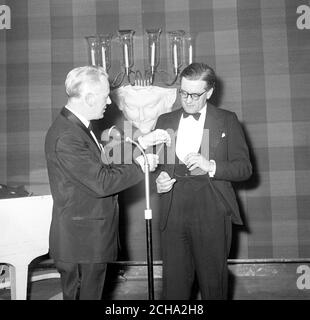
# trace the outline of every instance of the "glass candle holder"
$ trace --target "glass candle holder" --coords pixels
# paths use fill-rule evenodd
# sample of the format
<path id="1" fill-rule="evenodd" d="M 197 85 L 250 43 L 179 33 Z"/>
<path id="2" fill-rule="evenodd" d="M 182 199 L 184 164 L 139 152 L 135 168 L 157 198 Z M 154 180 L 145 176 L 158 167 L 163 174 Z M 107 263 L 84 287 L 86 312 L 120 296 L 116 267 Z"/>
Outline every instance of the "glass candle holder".
<path id="1" fill-rule="evenodd" d="M 178 31 L 174 31 L 168 32 L 169 42 L 170 54 L 172 66 L 173 66 L 174 74 L 177 75 L 179 70 L 182 65 L 182 58 L 183 54 L 182 50 L 183 46 L 183 40 L 185 33 L 183 30 L 176 30 Z"/>
<path id="2" fill-rule="evenodd" d="M 99 44 L 100 60 L 100 65 L 108 72 L 111 66 L 111 45 L 112 35 L 110 34 L 102 34 L 98 36 L 99 40 L 98 46 Z"/>
<path id="3" fill-rule="evenodd" d="M 99 41 L 97 36 L 88 36 L 84 38 L 86 38 L 88 45 L 88 55 L 89 65 L 91 65 L 95 66 L 100 64 L 100 56 L 99 45 Z"/>
<path id="4" fill-rule="evenodd" d="M 193 37 L 189 35 L 184 38 L 184 62 L 186 66 L 192 63 L 193 61 L 194 54 L 193 47 Z"/>
<path id="5" fill-rule="evenodd" d="M 161 29 L 147 29 L 146 31 L 147 35 L 148 51 L 148 63 L 152 74 L 153 73 L 154 73 L 156 68 L 158 67 L 160 60 L 160 39 Z"/>
<path id="6" fill-rule="evenodd" d="M 129 73 L 129 71 L 132 67 L 134 63 L 133 50 L 133 39 L 134 31 L 132 30 L 119 30 L 118 33 L 123 59 L 121 64 L 125 69 L 127 76 Z"/>

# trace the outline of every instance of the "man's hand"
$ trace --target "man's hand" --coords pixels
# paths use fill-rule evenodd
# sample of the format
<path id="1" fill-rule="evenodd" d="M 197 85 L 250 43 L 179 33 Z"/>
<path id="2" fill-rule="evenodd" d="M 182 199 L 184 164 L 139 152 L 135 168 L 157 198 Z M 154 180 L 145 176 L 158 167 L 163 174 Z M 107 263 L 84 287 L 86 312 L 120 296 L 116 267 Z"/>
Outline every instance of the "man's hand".
<path id="1" fill-rule="evenodd" d="M 164 171 L 162 171 L 159 175 L 156 180 L 157 190 L 158 193 L 165 193 L 170 191 L 176 181 L 176 179 L 171 179 L 168 173 Z"/>
<path id="2" fill-rule="evenodd" d="M 199 168 L 206 172 L 212 172 L 214 169 L 214 163 L 208 160 L 200 154 L 198 153 L 190 153 L 184 158 L 184 162 L 189 170 L 191 171 L 195 169 L 195 168 Z"/>
<path id="3" fill-rule="evenodd" d="M 146 155 L 146 156 L 148 160 L 150 171 L 151 172 L 155 171 L 156 167 L 158 166 L 159 160 L 159 156 L 155 154 L 151 153 L 147 154 Z M 141 155 L 137 157 L 136 160 L 138 162 L 142 169 L 145 174 L 145 160 L 143 156 L 144 155 Z"/>
<path id="4" fill-rule="evenodd" d="M 161 129 L 157 129 L 143 136 L 140 136 L 138 139 L 139 144 L 141 145 L 143 149 L 147 149 L 149 147 L 163 143 L 166 143 L 168 147 L 169 146 L 171 145 L 171 138 L 169 134 L 166 130 Z"/>

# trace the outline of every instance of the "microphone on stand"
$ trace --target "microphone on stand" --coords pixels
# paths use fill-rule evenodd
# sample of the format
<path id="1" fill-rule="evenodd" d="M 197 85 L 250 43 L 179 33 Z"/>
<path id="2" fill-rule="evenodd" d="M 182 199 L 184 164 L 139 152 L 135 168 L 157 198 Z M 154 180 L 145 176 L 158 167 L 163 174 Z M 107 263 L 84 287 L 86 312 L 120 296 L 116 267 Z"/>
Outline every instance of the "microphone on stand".
<path id="1" fill-rule="evenodd" d="M 149 300 L 154 300 L 154 287 L 153 266 L 152 231 L 152 211 L 150 207 L 150 198 L 149 175 L 149 163 L 146 155 L 143 149 L 140 144 L 133 140 L 129 137 L 125 137 L 125 141 L 130 143 L 136 146 L 141 152 L 144 158 L 145 174 L 145 187 L 146 209 L 144 210 L 145 216 L 146 226 L 147 248 L 147 253 L 148 275 L 148 286 Z"/>
<path id="2" fill-rule="evenodd" d="M 145 166 L 146 164 L 149 165 L 147 157 L 143 149 L 140 144 L 129 137 L 128 136 L 125 138 L 125 142 L 127 142 L 135 145 L 141 152 L 145 160 Z"/>

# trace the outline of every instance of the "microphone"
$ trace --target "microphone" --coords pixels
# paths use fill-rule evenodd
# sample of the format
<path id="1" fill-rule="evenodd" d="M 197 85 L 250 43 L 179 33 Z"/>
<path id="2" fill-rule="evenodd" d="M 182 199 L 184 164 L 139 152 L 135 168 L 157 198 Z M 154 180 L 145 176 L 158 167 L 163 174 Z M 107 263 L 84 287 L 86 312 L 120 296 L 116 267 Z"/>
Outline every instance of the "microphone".
<path id="1" fill-rule="evenodd" d="M 116 140 L 117 141 L 126 142 L 134 145 L 140 150 L 143 155 L 145 155 L 145 153 L 143 149 L 140 144 L 129 137 L 128 136 L 126 137 L 124 136 L 124 132 L 120 129 L 114 125 L 109 129 L 104 131 L 108 131 L 106 133 L 110 141 L 111 138 Z"/>
<path id="2" fill-rule="evenodd" d="M 129 137 L 128 136 L 125 138 L 125 142 L 127 142 L 135 145 L 141 152 L 146 160 L 147 161 L 148 161 L 144 151 L 140 144 L 135 141 Z"/>
<path id="3" fill-rule="evenodd" d="M 125 142 L 126 142 L 130 143 L 134 145 L 139 149 L 143 156 L 144 160 L 145 173 L 147 174 L 149 170 L 149 162 L 147 157 L 143 149 L 140 144 L 129 137 L 128 136 L 125 138 Z"/>
<path id="4" fill-rule="evenodd" d="M 104 141 L 108 141 L 115 140 L 115 142 L 124 142 L 130 143 L 134 145 L 140 150 L 143 155 L 144 151 L 139 143 L 134 141 L 134 140 L 129 137 L 123 137 L 125 136 L 124 131 L 114 125 L 110 127 L 110 128 L 103 131 L 101 136 L 101 140 Z M 165 143 L 161 143 L 157 149 L 156 151 L 156 155 L 159 155 L 163 149 Z"/>

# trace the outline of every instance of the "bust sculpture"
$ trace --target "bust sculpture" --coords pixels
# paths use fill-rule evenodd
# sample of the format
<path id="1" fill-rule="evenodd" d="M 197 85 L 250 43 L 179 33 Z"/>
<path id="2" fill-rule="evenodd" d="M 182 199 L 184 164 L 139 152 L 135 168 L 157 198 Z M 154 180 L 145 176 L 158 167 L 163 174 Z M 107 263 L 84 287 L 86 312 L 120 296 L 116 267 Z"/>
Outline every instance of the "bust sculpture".
<path id="1" fill-rule="evenodd" d="M 151 131 L 154 127 L 159 116 L 164 113 L 170 112 L 176 99 L 176 88 L 166 88 L 155 86 L 135 86 L 127 85 L 114 90 L 112 94 L 112 98 L 118 106 L 118 107 L 123 113 L 125 117 L 132 125 L 140 130 L 143 135 Z"/>

